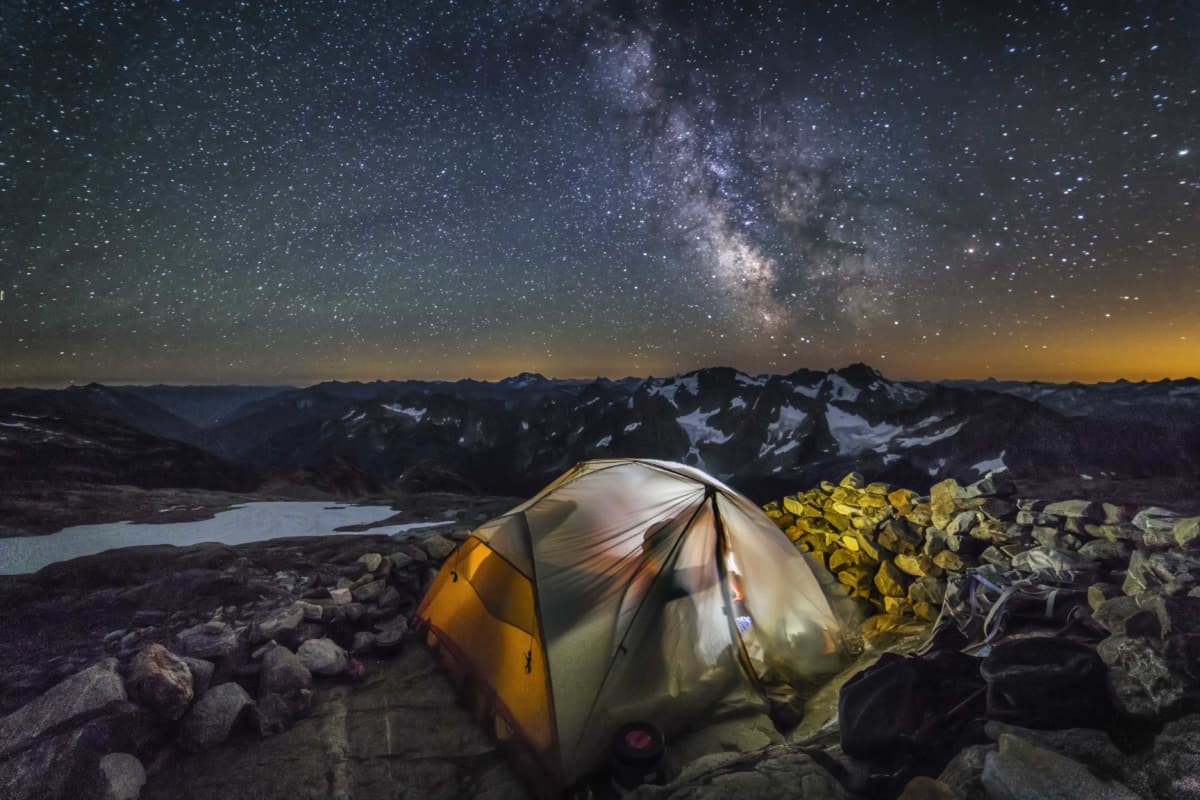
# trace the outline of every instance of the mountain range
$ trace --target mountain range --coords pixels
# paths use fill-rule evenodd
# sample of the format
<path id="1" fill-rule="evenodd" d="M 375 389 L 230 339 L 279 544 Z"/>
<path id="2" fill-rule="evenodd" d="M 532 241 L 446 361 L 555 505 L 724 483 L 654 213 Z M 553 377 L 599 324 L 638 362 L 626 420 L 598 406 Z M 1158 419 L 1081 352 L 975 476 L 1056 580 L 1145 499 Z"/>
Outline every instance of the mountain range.
<path id="1" fill-rule="evenodd" d="M 708 368 L 669 378 L 558 380 L 527 372 L 501 381 L 324 383 L 304 388 L 241 386 L 75 386 L 61 390 L 0 389 L 0 487 L 14 480 L 66 480 L 144 486 L 179 486 L 244 490 L 297 483 L 343 496 L 390 490 L 454 489 L 511 494 L 529 493 L 578 460 L 620 456 L 653 457 L 693 463 L 758 499 L 854 470 L 901 485 L 926 485 L 946 477 L 970 481 L 991 469 L 1007 468 L 1018 480 L 1200 479 L 1200 381 L 1193 379 L 1149 383 L 1059 384 L 988 381 L 917 382 L 890 380 L 866 365 L 855 364 L 842 369 L 752 376 L 730 368 Z"/>

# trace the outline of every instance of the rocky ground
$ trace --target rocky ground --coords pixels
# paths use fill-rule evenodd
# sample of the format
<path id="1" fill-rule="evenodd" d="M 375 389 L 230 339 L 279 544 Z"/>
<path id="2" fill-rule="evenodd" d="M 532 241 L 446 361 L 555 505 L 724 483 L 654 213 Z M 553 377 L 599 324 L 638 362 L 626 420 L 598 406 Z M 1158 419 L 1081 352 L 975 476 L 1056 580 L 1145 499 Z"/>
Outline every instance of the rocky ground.
<path id="1" fill-rule="evenodd" d="M 767 505 L 767 514 L 831 576 L 827 589 L 848 629 L 847 648 L 856 656 L 845 672 L 810 696 L 805 721 L 787 737 L 752 720 L 730 720 L 675 744 L 664 784 L 640 788 L 638 796 L 680 798 L 771 796 L 806 798 L 1200 798 L 1200 520 L 1163 510 L 1080 499 L 1051 502 L 1019 497 L 1001 472 L 966 487 L 944 480 L 925 495 L 849 476 Z M 524 796 L 519 782 L 464 709 L 426 651 L 408 635 L 408 619 L 436 568 L 474 523 L 504 506 L 465 510 L 461 525 L 440 535 L 339 536 L 222 546 L 131 548 L 53 565 L 34 575 L 0 579 L 0 798 L 350 798 Z M 873 702 L 856 708 L 865 690 Z"/>

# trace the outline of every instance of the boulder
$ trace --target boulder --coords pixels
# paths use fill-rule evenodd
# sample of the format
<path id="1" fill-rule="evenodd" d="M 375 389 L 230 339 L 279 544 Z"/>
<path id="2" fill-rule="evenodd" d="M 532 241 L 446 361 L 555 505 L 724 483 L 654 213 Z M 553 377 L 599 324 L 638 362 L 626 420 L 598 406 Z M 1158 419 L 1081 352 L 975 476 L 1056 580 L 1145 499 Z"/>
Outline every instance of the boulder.
<path id="1" fill-rule="evenodd" d="M 194 699 L 201 697 L 209 687 L 215 670 L 213 663 L 206 660 L 183 655 L 180 659 L 187 664 L 192 677 L 192 686 Z"/>
<path id="2" fill-rule="evenodd" d="M 227 623 L 216 621 L 210 621 L 180 631 L 176 638 L 183 655 L 207 659 L 224 658 L 229 656 L 237 650 L 238 644 L 237 635 Z"/>
<path id="3" fill-rule="evenodd" d="M 1115 781 L 1103 781 L 1077 761 L 1049 750 L 1037 746 L 1017 736 L 1006 733 L 999 736 L 999 750 L 986 756 L 982 779 L 989 800 L 1075 800 L 1080 797 L 1094 800 L 1140 800 L 1136 794 L 1123 784 Z"/>
<path id="4" fill-rule="evenodd" d="M 1145 796 L 1165 800 L 1197 800 L 1200 796 L 1200 714 L 1192 714 L 1166 724 L 1156 738 L 1152 747 L 1127 770 L 1127 782 Z"/>
<path id="5" fill-rule="evenodd" d="M 132 699 L 160 713 L 168 719 L 175 720 L 180 718 L 193 700 L 194 694 L 191 670 L 184 660 L 160 644 L 152 644 L 139 651 L 130 665 L 127 687 Z"/>
<path id="6" fill-rule="evenodd" d="M 1104 601 L 1121 595 L 1121 587 L 1116 584 L 1105 582 L 1092 583 L 1088 588 L 1087 593 L 1088 603 L 1094 613 Z"/>
<path id="7" fill-rule="evenodd" d="M 944 529 L 947 535 L 961 535 L 971 533 L 978 520 L 977 514 L 974 510 L 955 512 Z"/>
<path id="8" fill-rule="evenodd" d="M 1187 695 L 1187 687 L 1182 676 L 1173 671 L 1159 652 L 1147 640 L 1121 635 L 1114 635 L 1102 641 L 1097 648 L 1097 652 L 1108 667 L 1108 685 L 1115 707 L 1120 711 L 1134 717 L 1152 718 L 1161 717 L 1181 703 Z"/>
<path id="9" fill-rule="evenodd" d="M 850 472 L 841 479 L 838 484 L 839 487 L 857 490 L 863 489 L 865 485 L 865 478 L 860 472 Z"/>
<path id="10" fill-rule="evenodd" d="M 437 534 L 432 534 L 421 541 L 420 546 L 429 559 L 439 563 L 450 555 L 457 546 L 453 541 Z"/>
<path id="11" fill-rule="evenodd" d="M 892 561 L 883 561 L 874 577 L 874 584 L 877 590 L 884 596 L 903 598 L 907 597 L 908 578 Z"/>
<path id="12" fill-rule="evenodd" d="M 300 647 L 297 652 L 299 659 L 308 670 L 314 674 L 327 676 L 338 675 L 345 671 L 347 660 L 346 652 L 332 640 L 324 638 L 305 641 Z"/>
<path id="13" fill-rule="evenodd" d="M 336 588 L 328 590 L 331 599 L 338 607 L 349 603 L 353 600 L 350 588 Z"/>
<path id="14" fill-rule="evenodd" d="M 312 674 L 300 657 L 283 646 L 272 645 L 263 656 L 259 678 L 259 702 L 267 695 L 274 694 L 279 696 L 297 709 L 307 704 L 307 698 L 302 696 L 302 692 L 312 686 Z"/>
<path id="15" fill-rule="evenodd" d="M 1004 734 L 1010 734 L 1043 748 L 1048 749 L 1083 763 L 1099 777 L 1106 779 L 1120 776 L 1127 759 L 1104 731 L 1091 728 L 1067 728 L 1055 730 L 1040 730 L 1010 725 L 996 721 L 987 721 L 984 732 L 995 742 Z"/>
<path id="16" fill-rule="evenodd" d="M 884 522 L 876 536 L 879 545 L 893 552 L 903 554 L 916 554 L 922 545 L 922 533 L 903 517 L 890 519 Z"/>
<path id="17" fill-rule="evenodd" d="M 362 554 L 357 560 L 357 562 L 365 565 L 366 571 L 372 573 L 379 571 L 383 563 L 384 558 L 382 554 L 375 552 Z"/>
<path id="18" fill-rule="evenodd" d="M 1125 622 L 1141 610 L 1136 598 L 1122 595 L 1102 601 L 1098 604 L 1093 613 L 1093 621 L 1112 634 L 1121 634 L 1125 632 Z"/>
<path id="19" fill-rule="evenodd" d="M 952 790 L 960 800 L 986 800 L 986 793 L 982 783 L 982 775 L 987 756 L 998 749 L 993 745 L 974 745 L 965 748 L 952 758 L 939 775 L 938 780 Z"/>
<path id="20" fill-rule="evenodd" d="M 60 735 L 46 737 L 8 758 L 0 758 L 0 798 L 7 800 L 78 800 L 103 796 L 103 779 L 98 768 L 102 751 L 87 726 Z"/>
<path id="21" fill-rule="evenodd" d="M 1138 596 L 1148 591 L 1158 592 L 1169 595 L 1185 593 L 1200 582 L 1200 559 L 1195 550 L 1146 552 L 1136 549 L 1131 556 L 1123 587 L 1125 593 L 1132 596 Z"/>
<path id="22" fill-rule="evenodd" d="M 354 600 L 361 603 L 368 603 L 376 601 L 383 593 L 387 585 L 386 581 L 382 579 L 378 579 L 366 583 L 357 587 L 352 590 L 352 595 Z"/>
<path id="23" fill-rule="evenodd" d="M 932 562 L 940 568 L 950 572 L 961 572 L 965 567 L 965 563 L 962 557 L 957 553 L 948 549 L 939 552 L 933 556 Z"/>
<path id="24" fill-rule="evenodd" d="M 1072 519 L 1079 519 L 1095 523 L 1102 523 L 1104 519 L 1104 512 L 1099 503 L 1081 499 L 1068 500 L 1053 502 L 1045 506 L 1042 513 Z"/>
<path id="25" fill-rule="evenodd" d="M 252 713 L 255 703 L 238 683 L 229 682 L 210 688 L 201 699 L 197 701 L 183 719 L 181 727 L 181 744 L 188 750 L 201 750 L 208 749 L 227 739 L 238 723 Z"/>
<path id="26" fill-rule="evenodd" d="M 140 760 L 129 753 L 112 753 L 102 757 L 99 762 L 99 768 L 102 778 L 103 800 L 137 800 L 146 781 L 146 772 Z"/>
<path id="27" fill-rule="evenodd" d="M 930 492 L 930 507 L 931 519 L 935 527 L 945 530 L 958 509 L 955 503 L 955 496 L 960 488 L 957 482 L 953 479 L 947 479 L 932 486 Z"/>
<path id="28" fill-rule="evenodd" d="M 1181 547 L 1187 547 L 1200 546 L 1200 517 L 1190 517 L 1177 520 L 1173 528 L 1173 536 L 1177 545 Z"/>
<path id="29" fill-rule="evenodd" d="M 256 645 L 269 641 L 274 641 L 285 635 L 295 631 L 304 621 L 306 617 L 305 603 L 297 602 L 278 609 L 252 626 L 250 634 L 250 644 Z"/>
<path id="30" fill-rule="evenodd" d="M 0 719 L 0 759 L 27 747 L 40 737 L 58 732 L 104 714 L 127 700 L 126 688 L 116 670 L 118 661 L 114 658 L 107 658 L 61 682 L 25 706 Z"/>

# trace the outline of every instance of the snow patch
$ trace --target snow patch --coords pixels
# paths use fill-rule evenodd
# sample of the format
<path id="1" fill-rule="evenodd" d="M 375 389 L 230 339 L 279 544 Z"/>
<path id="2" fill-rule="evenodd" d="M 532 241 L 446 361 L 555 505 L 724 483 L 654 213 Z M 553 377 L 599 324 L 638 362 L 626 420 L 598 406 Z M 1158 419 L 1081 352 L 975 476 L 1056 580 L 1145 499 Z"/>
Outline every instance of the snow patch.
<path id="1" fill-rule="evenodd" d="M 641 421 L 637 421 L 626 425 L 623 429 L 623 433 L 630 433 L 635 430 L 641 426 Z"/>
<path id="2" fill-rule="evenodd" d="M 841 376 L 836 374 L 833 374 L 826 378 L 831 388 L 832 399 L 843 401 L 854 402 L 861 395 L 861 390 L 853 386 Z"/>
<path id="3" fill-rule="evenodd" d="M 415 421 L 420 422 L 426 414 L 427 410 L 414 407 L 404 407 L 397 404 L 384 404 L 382 407 L 386 410 L 393 413 L 409 417 Z"/>
<path id="4" fill-rule="evenodd" d="M 1006 451 L 1002 450 L 999 456 L 992 459 L 982 461 L 972 465 L 973 469 L 982 475 L 988 472 L 1004 470 L 1008 468 L 1003 459 L 1005 455 Z"/>
<path id="5" fill-rule="evenodd" d="M 730 409 L 738 409 L 745 408 L 747 404 L 743 398 L 739 397 L 735 397 L 730 404 Z"/>
<path id="6" fill-rule="evenodd" d="M 826 417 L 831 433 L 839 445 L 839 452 L 844 455 L 854 455 L 872 449 L 879 451 L 885 449 L 888 443 L 901 429 L 883 422 L 873 426 L 864 419 L 830 404 L 826 410 Z"/>
<path id="7" fill-rule="evenodd" d="M 688 437 L 693 449 L 701 443 L 721 444 L 729 440 L 732 436 L 712 427 L 707 424 L 707 420 L 718 412 L 698 409 L 687 415 L 679 417 L 677 421 L 684 430 Z"/>
<path id="8" fill-rule="evenodd" d="M 611 445 L 612 439 L 612 435 L 606 435 L 597 442 L 595 446 L 596 448 L 600 448 L 607 447 Z"/>
<path id="9" fill-rule="evenodd" d="M 920 437 L 900 437 L 895 440 L 898 445 L 906 448 L 911 447 L 928 445 L 950 437 L 958 433 L 964 426 L 966 422 L 962 422 L 944 430 L 944 431 Z"/>
<path id="10" fill-rule="evenodd" d="M 794 433 L 808 416 L 804 411 L 782 403 L 778 410 L 776 419 L 768 426 L 767 435 L 769 441 L 778 441 L 786 435 Z"/>

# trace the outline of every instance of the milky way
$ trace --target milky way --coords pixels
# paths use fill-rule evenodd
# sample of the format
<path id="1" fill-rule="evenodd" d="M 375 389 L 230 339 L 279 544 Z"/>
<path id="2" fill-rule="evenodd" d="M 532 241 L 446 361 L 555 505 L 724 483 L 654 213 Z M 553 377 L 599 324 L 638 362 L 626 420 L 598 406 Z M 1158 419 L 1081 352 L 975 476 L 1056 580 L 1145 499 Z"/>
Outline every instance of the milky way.
<path id="1" fill-rule="evenodd" d="M 670 373 L 721 363 L 753 372 L 834 366 L 861 359 L 897 377 L 1141 378 L 1200 373 L 1200 9 L 1193 4 L 990 3 L 978 10 L 952 4 L 548 3 L 8 3 L 0 31 L 0 384 L 60 384 L 70 381 L 270 382 L 407 377 L 495 377 L 528 369 L 564 376 Z"/>

